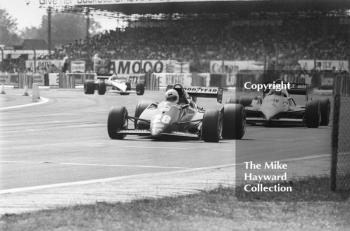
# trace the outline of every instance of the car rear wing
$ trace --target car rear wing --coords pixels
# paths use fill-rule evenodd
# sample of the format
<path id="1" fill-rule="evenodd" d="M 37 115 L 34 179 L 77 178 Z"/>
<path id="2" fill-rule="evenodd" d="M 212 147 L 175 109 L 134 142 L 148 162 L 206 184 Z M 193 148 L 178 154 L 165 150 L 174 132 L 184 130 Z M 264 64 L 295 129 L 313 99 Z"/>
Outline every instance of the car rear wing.
<path id="1" fill-rule="evenodd" d="M 221 103 L 222 102 L 223 94 L 223 90 L 222 88 L 214 87 L 185 87 L 184 90 L 190 95 L 188 96 L 195 97 L 212 98 L 216 98 L 217 100 L 217 102 Z"/>
<path id="2" fill-rule="evenodd" d="M 111 77 L 113 75 L 107 76 L 109 75 L 96 75 L 96 79 L 101 79 L 105 80 Z"/>
<path id="3" fill-rule="evenodd" d="M 288 89 L 288 93 L 294 95 L 307 95 L 309 91 L 310 87 L 309 85 L 305 84 L 294 83 L 290 83 L 290 89 Z"/>

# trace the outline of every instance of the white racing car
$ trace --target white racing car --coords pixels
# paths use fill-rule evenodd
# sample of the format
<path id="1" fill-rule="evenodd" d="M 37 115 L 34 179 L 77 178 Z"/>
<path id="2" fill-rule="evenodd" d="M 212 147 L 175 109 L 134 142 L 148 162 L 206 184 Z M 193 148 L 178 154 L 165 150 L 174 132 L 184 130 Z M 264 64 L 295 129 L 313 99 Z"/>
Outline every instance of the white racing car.
<path id="1" fill-rule="evenodd" d="M 258 124 L 271 125 L 275 124 L 280 125 L 303 125 L 310 128 L 316 128 L 320 126 L 328 126 L 330 115 L 330 103 L 329 99 L 320 99 L 308 101 L 308 86 L 304 84 L 292 84 L 292 88 L 288 91 L 284 90 L 284 91 L 271 90 L 267 93 L 264 93 L 263 97 L 243 97 L 239 99 L 234 98 L 227 101 L 230 103 L 241 103 L 245 108 L 247 124 Z M 306 105 L 304 106 L 297 105 L 294 99 L 289 95 L 291 94 L 306 95 Z"/>
<path id="2" fill-rule="evenodd" d="M 118 93 L 121 95 L 128 95 L 131 93 L 135 93 L 138 95 L 143 95 L 145 90 L 145 85 L 142 83 L 137 83 L 136 86 L 135 90 L 132 90 L 130 81 L 129 83 L 127 79 L 128 78 L 121 77 L 115 76 L 117 75 L 115 75 L 109 76 L 99 76 L 98 75 L 97 80 L 89 80 L 85 81 L 84 86 L 84 93 L 87 94 L 94 94 L 94 93 L 96 89 L 99 95 L 103 95 L 107 92 L 107 87 L 111 87 L 111 91 L 110 89 L 109 92 Z"/>

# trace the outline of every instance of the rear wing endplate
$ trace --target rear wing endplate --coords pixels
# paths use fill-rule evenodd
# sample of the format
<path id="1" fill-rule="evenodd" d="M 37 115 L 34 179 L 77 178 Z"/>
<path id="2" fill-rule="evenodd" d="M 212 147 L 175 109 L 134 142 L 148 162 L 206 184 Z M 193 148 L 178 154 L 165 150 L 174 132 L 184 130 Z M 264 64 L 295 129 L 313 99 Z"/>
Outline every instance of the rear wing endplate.
<path id="1" fill-rule="evenodd" d="M 212 98 L 216 98 L 217 100 L 217 102 L 221 103 L 222 102 L 223 94 L 223 90 L 222 88 L 214 87 L 185 87 L 184 89 L 189 95 L 189 96 L 193 97 Z"/>

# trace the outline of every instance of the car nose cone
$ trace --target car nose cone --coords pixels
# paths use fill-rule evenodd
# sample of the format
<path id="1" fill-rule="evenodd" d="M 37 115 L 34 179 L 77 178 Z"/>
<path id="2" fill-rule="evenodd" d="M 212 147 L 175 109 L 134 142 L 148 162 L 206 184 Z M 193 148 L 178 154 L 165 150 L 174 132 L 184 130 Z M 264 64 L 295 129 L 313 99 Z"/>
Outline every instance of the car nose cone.
<path id="1" fill-rule="evenodd" d="M 261 108 L 261 110 L 264 115 L 266 119 L 266 120 L 270 120 L 273 117 L 280 112 L 279 108 L 273 105 L 270 105 L 266 106 L 265 104 L 265 106 Z"/>
<path id="2" fill-rule="evenodd" d="M 151 136 L 156 137 L 160 136 L 163 131 L 164 131 L 165 127 L 165 125 L 164 124 L 160 122 L 155 122 L 157 121 L 153 120 L 151 122 L 150 128 Z"/>
<path id="3" fill-rule="evenodd" d="M 160 136 L 162 132 L 162 129 L 160 128 L 152 127 L 151 130 L 151 136 L 156 137 Z"/>

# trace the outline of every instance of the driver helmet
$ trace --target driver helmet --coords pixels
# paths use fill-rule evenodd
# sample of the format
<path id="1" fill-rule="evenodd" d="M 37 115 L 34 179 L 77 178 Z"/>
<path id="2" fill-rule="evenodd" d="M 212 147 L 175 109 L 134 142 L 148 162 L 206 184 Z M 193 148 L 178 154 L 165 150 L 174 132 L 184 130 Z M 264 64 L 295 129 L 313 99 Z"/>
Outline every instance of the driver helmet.
<path id="1" fill-rule="evenodd" d="M 179 101 L 179 95 L 177 91 L 173 89 L 169 89 L 165 94 L 166 100 L 167 101 L 175 103 L 178 103 Z"/>

